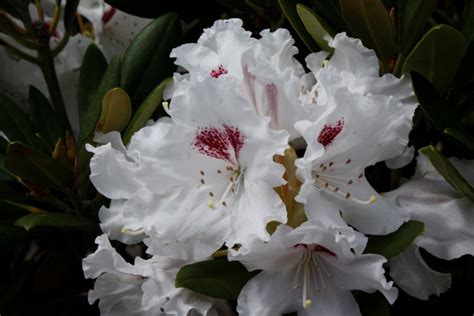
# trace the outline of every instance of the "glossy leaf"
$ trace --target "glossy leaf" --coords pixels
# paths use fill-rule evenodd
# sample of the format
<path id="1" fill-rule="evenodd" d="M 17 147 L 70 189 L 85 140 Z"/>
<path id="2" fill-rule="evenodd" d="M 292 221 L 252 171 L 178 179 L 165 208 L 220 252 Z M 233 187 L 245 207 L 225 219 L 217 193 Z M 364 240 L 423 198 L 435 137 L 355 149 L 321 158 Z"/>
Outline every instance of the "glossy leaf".
<path id="1" fill-rule="evenodd" d="M 404 250 L 414 241 L 416 237 L 421 235 L 424 231 L 424 225 L 422 222 L 414 221 L 408 221 L 401 226 L 398 230 L 390 234 L 382 236 L 370 236 L 367 246 L 364 252 L 367 253 L 379 254 L 387 258 L 387 259 L 395 256 Z"/>
<path id="2" fill-rule="evenodd" d="M 400 54 L 406 55 L 416 42 L 436 7 L 437 0 L 412 0 L 408 1 L 404 0 L 398 0 L 398 42 Z"/>
<path id="3" fill-rule="evenodd" d="M 87 107 L 80 111 L 80 123 L 79 148 L 81 148 L 84 143 L 95 130 L 96 126 L 101 114 L 102 102 L 103 98 L 107 92 L 113 88 L 120 86 L 121 66 L 121 59 L 119 55 L 112 58 L 112 59 L 106 70 L 94 95 Z"/>
<path id="4" fill-rule="evenodd" d="M 454 110 L 448 103 L 437 91 L 430 82 L 421 75 L 415 72 L 411 72 L 411 76 L 414 90 L 421 107 L 428 118 L 441 130 L 456 123 L 456 117 L 453 112 Z"/>
<path id="5" fill-rule="evenodd" d="M 126 145 L 130 141 L 133 134 L 141 128 L 145 126 L 147 121 L 151 118 L 153 114 L 161 104 L 163 97 L 163 93 L 166 85 L 170 82 L 171 78 L 167 78 L 158 85 L 148 96 L 143 103 L 142 103 L 133 116 L 127 128 L 123 134 L 123 141 Z"/>
<path id="6" fill-rule="evenodd" d="M 204 261 L 185 266 L 181 268 L 176 277 L 176 288 L 183 287 L 194 291 L 198 293 L 217 298 L 228 299 L 236 300 L 243 286 L 254 276 L 259 272 L 255 271 L 249 273 L 246 268 L 240 263 L 235 261 L 231 262 L 223 259 L 217 259 L 219 260 Z"/>
<path id="7" fill-rule="evenodd" d="M 339 0 L 312 0 L 309 7 L 313 9 L 322 19 L 327 22 L 331 28 L 337 33 L 347 31 L 347 27 L 342 16 L 339 3 Z"/>
<path id="8" fill-rule="evenodd" d="M 429 30 L 408 56 L 403 66 L 402 72 L 405 73 L 415 71 L 421 74 L 433 84 L 441 95 L 445 92 L 455 75 L 466 47 L 466 41 L 461 33 L 455 29 L 447 25 L 438 25 Z"/>
<path id="9" fill-rule="evenodd" d="M 161 81 L 170 76 L 176 68 L 173 61 L 169 56 L 172 49 L 180 44 L 181 32 L 181 28 L 179 20 L 176 14 L 166 14 L 149 23 L 135 38 L 124 54 L 121 69 L 122 74 L 120 86 L 128 93 L 134 105 L 138 106 Z"/>
<path id="10" fill-rule="evenodd" d="M 130 120 L 132 111 L 130 99 L 128 95 L 123 89 L 119 88 L 114 88 L 107 92 L 102 101 L 102 110 L 101 115 L 99 121 L 97 125 L 97 130 L 106 133 L 113 131 L 117 131 L 121 132 L 127 125 Z"/>
<path id="11" fill-rule="evenodd" d="M 5 95 L 0 94 L 0 130 L 3 131 L 10 141 L 18 141 L 22 142 L 26 144 L 33 145 L 37 142 L 37 138 L 33 129 L 33 125 L 28 116 L 18 105 Z"/>
<path id="12" fill-rule="evenodd" d="M 80 132 L 78 145 L 81 145 L 82 143 L 95 128 L 94 117 L 97 120 L 100 114 L 100 108 L 98 109 L 93 106 L 101 106 L 95 102 L 95 95 L 105 73 L 108 68 L 107 62 L 105 57 L 96 44 L 90 44 L 85 53 L 81 67 L 79 80 L 78 95 L 78 106 L 79 114 Z"/>
<path id="13" fill-rule="evenodd" d="M 24 228 L 26 230 L 30 230 L 39 227 L 54 227 L 58 228 L 79 229 L 93 229 L 98 227 L 97 223 L 87 218 L 81 216 L 69 214 L 59 213 L 44 213 L 42 214 L 29 214 L 18 219 L 15 223 L 16 226 Z"/>
<path id="14" fill-rule="evenodd" d="M 301 39 L 311 52 L 316 52 L 320 50 L 318 46 L 306 29 L 297 12 L 296 8 L 297 2 L 290 0 L 278 0 L 278 1 L 283 12 L 287 18 L 293 28 Z"/>
<path id="15" fill-rule="evenodd" d="M 5 163 L 5 168 L 22 179 L 37 185 L 43 185 L 48 187 L 65 188 L 71 186 L 73 182 L 73 176 L 71 170 L 61 167 L 61 165 L 48 156 L 41 153 L 21 143 L 13 142 L 8 147 Z"/>
<path id="16" fill-rule="evenodd" d="M 365 46 L 376 51 L 379 58 L 387 69 L 388 65 L 392 62 L 396 54 L 396 49 L 393 26 L 388 13 L 383 4 L 380 0 L 340 0 L 341 11 L 350 32 L 354 37 L 360 38 Z"/>
<path id="17" fill-rule="evenodd" d="M 474 110 L 474 108 L 470 105 L 469 100 L 464 97 L 472 92 L 472 88 L 474 84 L 474 41 L 470 41 L 468 46 L 461 61 L 455 76 L 452 82 L 449 93 L 449 99 L 452 103 L 461 105 L 461 107 L 465 104 L 469 111 Z M 473 99 L 474 101 L 474 97 L 471 93 L 471 103 Z"/>
<path id="18" fill-rule="evenodd" d="M 458 171 L 454 165 L 439 151 L 434 147 L 432 146 L 428 146 L 421 149 L 420 151 L 427 156 L 432 164 L 436 169 L 455 190 L 464 196 L 474 201 L 474 189 L 469 183 Z"/>
<path id="19" fill-rule="evenodd" d="M 30 109 L 30 114 L 31 120 L 35 126 L 41 136 L 47 141 L 50 146 L 52 146 L 56 143 L 59 138 L 64 137 L 65 133 L 59 124 L 57 118 L 56 113 L 48 99 L 36 88 L 32 86 L 30 86 L 28 98 Z"/>
<path id="20" fill-rule="evenodd" d="M 316 13 L 307 7 L 301 4 L 297 4 L 297 12 L 307 31 L 322 49 L 331 53 L 335 50 L 328 45 L 328 41 L 324 38 L 327 36 L 333 37 L 335 35 L 334 31 L 330 28 L 326 22 L 321 19 Z"/>

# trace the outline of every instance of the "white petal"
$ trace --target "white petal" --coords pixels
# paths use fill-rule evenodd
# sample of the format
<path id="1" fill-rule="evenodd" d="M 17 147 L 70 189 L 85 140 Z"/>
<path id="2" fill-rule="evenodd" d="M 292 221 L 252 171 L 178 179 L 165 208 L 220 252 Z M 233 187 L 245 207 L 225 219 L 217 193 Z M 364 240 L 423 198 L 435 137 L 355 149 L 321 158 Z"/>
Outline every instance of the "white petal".
<path id="1" fill-rule="evenodd" d="M 338 71 L 342 72 L 346 71 L 353 74 L 357 78 L 373 78 L 379 76 L 379 66 L 378 59 L 374 51 L 366 48 L 362 44 L 362 42 L 358 39 L 348 37 L 345 32 L 337 34 L 329 43 L 329 46 L 335 48 L 334 53 L 330 60 L 330 66 L 337 68 Z"/>
<path id="2" fill-rule="evenodd" d="M 271 272 L 263 271 L 248 282 L 242 290 L 239 296 L 237 304 L 237 311 L 241 316 L 253 315 L 257 316 L 264 315 L 280 315 L 300 309 L 302 305 L 300 296 L 300 292 L 292 289 L 293 275 L 289 273 Z"/>
<path id="3" fill-rule="evenodd" d="M 340 260 L 327 256 L 322 259 L 329 263 L 336 282 L 339 287 L 349 290 L 361 290 L 369 293 L 373 293 L 378 290 L 382 293 L 390 304 L 393 304 L 398 295 L 398 290 L 392 286 L 393 282 L 387 282 L 386 277 L 385 279 L 383 264 L 387 261 L 383 256 L 367 254 L 369 255 L 356 255 L 351 261 L 346 263 Z"/>
<path id="4" fill-rule="evenodd" d="M 398 169 L 403 167 L 410 163 L 412 161 L 414 157 L 415 151 L 413 146 L 409 146 L 411 147 L 406 147 L 405 149 L 400 156 L 390 159 L 385 161 L 386 166 L 391 169 Z"/>
<path id="5" fill-rule="evenodd" d="M 116 251 L 111 245 L 107 235 L 104 234 L 96 238 L 95 242 L 98 246 L 96 252 L 83 259 L 83 269 L 86 278 L 96 278 L 103 273 L 108 272 L 120 272 L 126 274 L 132 274 L 136 272 L 136 269 L 130 264 L 125 261 Z"/>
<path id="6" fill-rule="evenodd" d="M 428 300 L 430 295 L 439 295 L 447 290 L 451 287 L 451 275 L 434 271 L 426 264 L 421 255 L 417 246 L 411 245 L 401 253 L 389 260 L 390 266 L 390 274 L 397 285 L 408 294 L 422 300 Z"/>
<path id="7" fill-rule="evenodd" d="M 323 68 L 323 64 L 326 59 L 329 55 L 329 53 L 324 51 L 321 51 L 321 52 L 309 54 L 305 59 L 307 67 L 308 67 L 313 74 L 318 74 L 319 70 Z"/>
<path id="8" fill-rule="evenodd" d="M 138 190 L 141 185 L 136 179 L 134 174 L 137 167 L 137 164 L 130 159 L 122 150 L 116 150 L 110 143 L 105 145 L 94 147 L 87 145 L 86 149 L 94 154 L 90 162 L 91 173 L 90 176 L 91 181 L 99 192 L 111 199 L 130 198 Z"/>
<path id="9" fill-rule="evenodd" d="M 278 271 L 290 269 L 297 264 L 295 257 L 297 255 L 297 251 L 291 241 L 286 239 L 286 237 L 292 230 L 288 225 L 279 225 L 267 243 L 262 242 L 259 238 L 255 238 L 248 244 L 247 249 L 239 249 L 238 251 L 231 249 L 229 249 L 228 259 L 232 261 L 240 261 L 250 271 L 257 270 Z"/>
<path id="10" fill-rule="evenodd" d="M 351 292 L 347 290 L 341 289 L 331 282 L 325 291 L 321 291 L 315 295 L 310 306 L 305 309 L 302 308 L 298 310 L 298 316 L 309 316 L 313 315 L 318 316 L 334 316 L 332 315 L 356 316 L 361 315 L 360 312 L 359 307 Z"/>

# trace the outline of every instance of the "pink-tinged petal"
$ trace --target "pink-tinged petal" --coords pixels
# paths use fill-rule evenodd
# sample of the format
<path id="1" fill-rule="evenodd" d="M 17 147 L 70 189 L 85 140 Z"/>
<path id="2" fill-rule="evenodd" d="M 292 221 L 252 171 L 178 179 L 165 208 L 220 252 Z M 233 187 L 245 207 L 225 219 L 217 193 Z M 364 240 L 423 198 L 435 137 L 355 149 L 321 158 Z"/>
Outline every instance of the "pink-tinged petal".
<path id="1" fill-rule="evenodd" d="M 442 273 L 432 270 L 425 262 L 421 256 L 419 249 L 416 245 L 411 245 L 401 253 L 389 260 L 390 266 L 390 274 L 397 285 L 405 292 L 412 296 L 422 300 L 428 300 L 430 295 L 437 295 L 437 296 L 446 291 L 451 287 L 451 274 Z"/>

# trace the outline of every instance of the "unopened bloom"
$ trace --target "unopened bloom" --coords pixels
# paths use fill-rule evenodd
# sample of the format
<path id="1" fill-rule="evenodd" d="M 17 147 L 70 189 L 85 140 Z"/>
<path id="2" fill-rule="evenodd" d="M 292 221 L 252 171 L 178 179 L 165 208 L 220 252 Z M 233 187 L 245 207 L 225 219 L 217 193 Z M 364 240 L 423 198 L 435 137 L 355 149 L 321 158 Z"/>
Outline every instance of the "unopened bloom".
<path id="1" fill-rule="evenodd" d="M 412 125 L 412 119 L 417 103 L 408 78 L 398 79 L 389 74 L 379 78 L 378 71 L 378 62 L 374 52 L 362 46 L 360 40 L 352 39 L 341 33 L 328 43 L 335 48 L 334 54 L 329 61 L 322 63 L 328 53 L 319 53 L 306 58 L 317 82 L 308 93 L 313 104 L 306 104 L 304 108 L 313 107 L 316 115 L 314 121 L 301 121 L 296 124 L 296 129 L 302 134 L 308 145 L 304 157 L 296 161 L 298 172 L 304 183 L 297 199 L 303 202 L 312 194 L 321 199 L 330 199 L 337 204 L 347 222 L 363 232 L 373 234 L 385 234 L 395 231 L 408 217 L 406 212 L 390 205 L 380 197 L 367 181 L 364 174 L 364 169 L 378 162 L 399 156 L 405 149 L 408 142 L 408 134 Z M 318 213 L 308 213 L 308 217 L 317 219 Z M 339 213 L 331 216 L 338 217 Z"/>
<path id="2" fill-rule="evenodd" d="M 372 293 L 378 290 L 382 292 L 390 303 L 394 302 L 397 296 L 397 289 L 392 287 L 392 282 L 387 282 L 384 276 L 384 270 L 382 266 L 386 259 L 377 255 L 359 255 L 351 252 L 352 243 L 337 230 L 328 229 L 308 223 L 294 230 L 285 225 L 280 225 L 267 243 L 257 240 L 250 246 L 251 251 L 246 254 L 231 253 L 230 258 L 241 262 L 250 270 L 263 270 L 246 284 L 239 295 L 237 310 L 240 315 L 279 315 L 295 311 L 300 315 L 359 315 L 359 308 L 350 291 L 357 289 Z"/>

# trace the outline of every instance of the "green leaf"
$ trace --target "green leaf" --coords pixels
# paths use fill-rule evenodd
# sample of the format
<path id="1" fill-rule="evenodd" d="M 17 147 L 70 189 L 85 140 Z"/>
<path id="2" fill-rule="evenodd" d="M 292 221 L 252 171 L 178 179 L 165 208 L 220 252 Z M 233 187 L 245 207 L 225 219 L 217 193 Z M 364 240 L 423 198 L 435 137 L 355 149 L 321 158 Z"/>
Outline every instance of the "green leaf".
<path id="1" fill-rule="evenodd" d="M 474 98 L 471 93 L 472 91 L 472 86 L 474 83 L 474 41 L 470 41 L 467 47 L 463 57 L 458 68 L 455 76 L 452 82 L 449 93 L 449 99 L 453 104 L 465 103 L 469 109 L 467 110 L 471 111 L 474 110 L 465 96 L 471 94 L 470 98 Z"/>
<path id="2" fill-rule="evenodd" d="M 101 106 L 101 103 L 94 102 L 97 90 L 100 85 L 105 73 L 108 68 L 107 62 L 105 57 L 96 44 L 90 44 L 87 49 L 84 56 L 80 71 L 78 93 L 78 105 L 80 129 L 80 134 L 78 143 L 79 147 L 85 139 L 92 133 L 95 128 L 95 122 L 90 122 L 100 117 L 100 107 L 96 108 L 93 106 Z"/>
<path id="3" fill-rule="evenodd" d="M 132 104 L 136 105 L 141 104 L 148 95 L 161 81 L 170 76 L 176 68 L 173 61 L 169 56 L 172 49 L 179 45 L 181 36 L 181 28 L 179 20 L 176 14 L 169 13 L 160 17 L 150 23 L 137 35 L 124 54 L 121 69 L 122 73 L 120 86 L 129 94 L 132 100 Z"/>
<path id="4" fill-rule="evenodd" d="M 408 221 L 401 226 L 397 231 L 387 235 L 381 236 L 370 236 L 367 246 L 364 253 L 370 253 L 382 255 L 388 259 L 395 256 L 401 252 L 405 249 L 414 241 L 416 237 L 421 235 L 424 231 L 424 225 L 422 222 L 414 221 Z"/>
<path id="5" fill-rule="evenodd" d="M 0 202 L 0 220 L 15 220 L 20 217 L 25 215 L 30 214 L 30 210 L 27 209 L 23 207 L 17 203 L 10 201 L 1 199 Z"/>
<path id="6" fill-rule="evenodd" d="M 344 19 L 352 35 L 362 40 L 364 46 L 374 49 L 377 53 L 378 57 L 382 62 L 387 72 L 390 64 L 396 56 L 396 49 L 393 26 L 388 12 L 380 0 L 340 0 L 341 11 Z"/>
<path id="7" fill-rule="evenodd" d="M 306 29 L 297 12 L 296 7 L 296 2 L 292 0 L 278 0 L 278 1 L 283 12 L 287 18 L 293 28 L 301 39 L 311 52 L 316 52 L 320 50 L 318 46 Z"/>
<path id="8" fill-rule="evenodd" d="M 47 142 L 51 147 L 55 144 L 59 138 L 64 137 L 65 133 L 58 121 L 55 110 L 54 110 L 49 101 L 38 89 L 33 86 L 30 86 L 29 91 L 28 101 L 30 106 L 30 117 L 35 126 L 39 133 Z"/>
<path id="9" fill-rule="evenodd" d="M 124 133 L 123 134 L 123 140 L 124 144 L 128 143 L 135 132 L 146 125 L 146 123 L 151 117 L 155 111 L 161 104 L 163 97 L 163 92 L 168 83 L 170 82 L 171 78 L 167 78 L 160 83 L 148 96 L 145 100 L 136 111 Z"/>
<path id="10" fill-rule="evenodd" d="M 63 20 L 65 29 L 68 31 L 71 31 L 75 17 L 76 17 L 76 12 L 80 1 L 78 0 L 66 0 L 66 4 L 64 10 L 64 18 Z"/>
<path id="11" fill-rule="evenodd" d="M 321 19 L 316 13 L 307 7 L 301 4 L 297 4 L 297 12 L 307 31 L 322 49 L 331 53 L 335 50 L 329 46 L 327 41 L 324 37 L 328 35 L 332 38 L 336 33 L 328 26 L 326 22 Z"/>
<path id="12" fill-rule="evenodd" d="M 474 152 L 474 141 L 473 137 L 458 129 L 452 128 L 448 128 L 444 130 L 444 133 L 454 138 L 463 144 L 467 147 L 472 151 Z"/>
<path id="13" fill-rule="evenodd" d="M 0 94 L 0 130 L 3 131 L 10 141 L 19 141 L 34 146 L 37 141 L 37 138 L 33 129 L 33 125 L 26 113 L 25 114 L 19 105 L 18 105 L 9 98 L 3 94 Z"/>
<path id="14" fill-rule="evenodd" d="M 248 272 L 246 268 L 240 263 L 235 261 L 231 262 L 221 259 L 215 260 L 199 262 L 182 267 L 176 277 L 176 282 L 175 286 L 179 288 L 183 287 L 208 296 L 225 299 L 231 299 L 236 300 L 243 286 L 253 277 L 258 273 L 258 271 Z"/>
<path id="15" fill-rule="evenodd" d="M 18 219 L 15 223 L 16 226 L 21 227 L 28 231 L 29 230 L 39 227 L 52 227 L 74 229 L 94 229 L 98 227 L 97 223 L 87 218 L 81 216 L 68 214 L 58 213 L 43 213 L 41 214 L 30 214 L 22 217 Z"/>
<path id="16" fill-rule="evenodd" d="M 421 74 L 433 84 L 441 95 L 444 93 L 452 81 L 455 75 L 460 63 L 466 47 L 466 42 L 462 34 L 455 29 L 447 25 L 438 25 L 429 30 L 411 52 L 403 65 L 402 73 L 406 73 L 415 71 Z"/>
<path id="17" fill-rule="evenodd" d="M 108 91 L 116 87 L 120 87 L 121 67 L 121 56 L 114 56 L 109 64 L 95 93 L 92 99 L 88 105 L 82 104 L 86 107 L 80 113 L 80 120 L 79 149 L 83 146 L 85 142 L 95 130 L 96 126 L 101 114 L 102 102 L 103 98 Z"/>
<path id="18" fill-rule="evenodd" d="M 411 72 L 411 76 L 414 90 L 421 107 L 426 115 L 435 125 L 438 129 L 442 130 L 456 123 L 457 120 L 453 108 L 449 106 L 448 102 L 439 94 L 430 82 L 421 75 L 415 72 Z"/>
<path id="19" fill-rule="evenodd" d="M 462 195 L 474 201 L 474 189 L 469 183 L 458 171 L 452 163 L 439 151 L 435 147 L 431 146 L 428 146 L 421 149 L 420 151 L 427 156 L 432 164 L 436 169 L 454 189 Z"/>
<path id="20" fill-rule="evenodd" d="M 73 177 L 71 169 L 64 168 L 58 162 L 53 160 L 52 158 L 37 151 L 21 143 L 14 142 L 9 144 L 5 162 L 5 168 L 22 179 L 37 185 L 43 185 L 49 187 L 61 188 L 61 189 L 72 186 L 73 181 Z"/>
<path id="21" fill-rule="evenodd" d="M 467 40 L 472 41 L 473 41 L 474 37 L 474 2 L 467 0 L 469 1 L 465 1 L 465 7 L 462 19 L 462 25 L 461 29 L 463 33 Z"/>
<path id="22" fill-rule="evenodd" d="M 398 40 L 399 50 L 401 54 L 406 55 L 416 42 L 436 7 L 437 0 L 412 0 L 408 1 L 404 0 L 398 0 Z"/>
<path id="23" fill-rule="evenodd" d="M 336 33 L 347 31 L 347 27 L 342 16 L 339 3 L 339 0 L 312 0 L 310 6 L 321 18 L 329 24 Z"/>
<path id="24" fill-rule="evenodd" d="M 97 130 L 106 133 L 113 131 L 118 131 L 120 132 L 126 127 L 130 120 L 132 111 L 130 99 L 128 95 L 123 89 L 119 88 L 114 88 L 107 92 L 102 101 L 102 110 L 100 118 L 97 125 Z"/>

